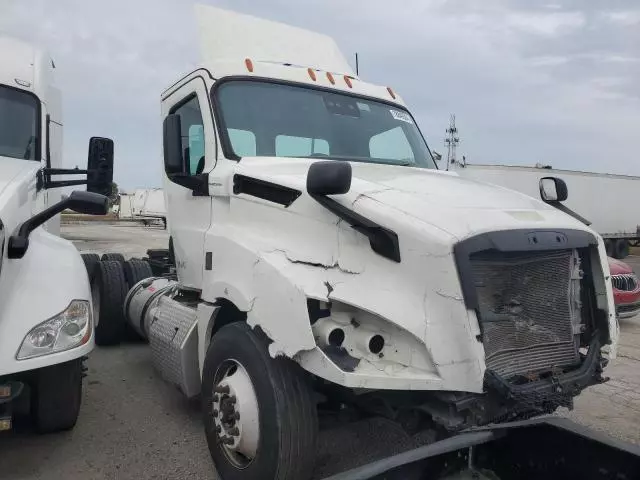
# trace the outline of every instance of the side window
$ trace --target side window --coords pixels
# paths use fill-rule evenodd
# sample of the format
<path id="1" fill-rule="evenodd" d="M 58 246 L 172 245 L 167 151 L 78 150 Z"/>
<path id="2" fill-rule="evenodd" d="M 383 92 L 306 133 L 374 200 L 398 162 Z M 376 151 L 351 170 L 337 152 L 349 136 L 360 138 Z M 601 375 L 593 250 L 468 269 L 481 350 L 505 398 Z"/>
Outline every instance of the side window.
<path id="1" fill-rule="evenodd" d="M 203 120 L 198 99 L 195 94 L 188 100 L 170 112 L 180 116 L 181 121 L 181 129 L 183 160 L 188 167 L 190 175 L 195 175 L 203 172 L 205 160 L 205 144 Z"/>
<path id="2" fill-rule="evenodd" d="M 234 151 L 239 157 L 252 156 L 256 156 L 256 138 L 253 132 L 246 130 L 235 129 L 229 128 L 228 131 L 229 137 Z"/>
<path id="3" fill-rule="evenodd" d="M 327 141 L 323 139 L 314 139 L 302 137 L 283 135 L 277 135 L 275 143 L 276 156 L 287 157 L 307 157 L 313 154 L 320 154 L 329 155 L 329 145 Z"/>
<path id="4" fill-rule="evenodd" d="M 414 155 L 409 142 L 402 128 L 396 127 L 371 137 L 369 144 L 370 155 L 372 158 L 396 160 L 414 160 Z"/>

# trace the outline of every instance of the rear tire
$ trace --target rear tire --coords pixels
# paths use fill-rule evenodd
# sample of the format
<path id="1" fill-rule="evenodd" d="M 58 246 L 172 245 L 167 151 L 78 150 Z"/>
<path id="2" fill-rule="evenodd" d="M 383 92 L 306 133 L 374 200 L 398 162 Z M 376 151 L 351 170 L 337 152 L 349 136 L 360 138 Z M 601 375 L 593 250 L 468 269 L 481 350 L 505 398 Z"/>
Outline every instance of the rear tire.
<path id="1" fill-rule="evenodd" d="M 102 261 L 116 261 L 121 263 L 125 263 L 125 259 L 123 255 L 119 253 L 106 253 L 102 255 L 101 260 Z"/>
<path id="2" fill-rule="evenodd" d="M 202 393 L 203 420 L 210 453 L 221 478 L 225 480 L 307 480 L 311 476 L 315 461 L 318 426 L 316 406 L 313 399 L 313 393 L 301 368 L 291 360 L 281 357 L 273 359 L 268 353 L 266 337 L 253 331 L 243 321 L 223 326 L 214 336 L 208 349 L 204 363 Z M 214 412 L 215 407 L 226 413 L 225 395 L 219 392 L 226 381 L 239 373 L 249 379 L 256 405 L 256 412 L 245 406 L 252 403 L 242 397 L 242 390 L 232 391 L 236 398 L 232 407 L 232 415 L 238 414 L 237 426 L 240 432 L 233 441 L 241 445 L 253 431 L 257 437 L 255 453 L 252 457 L 238 454 L 235 446 L 221 443 L 221 438 L 230 439 L 230 430 L 216 431 L 220 421 Z M 220 397 L 218 401 L 214 401 L 214 391 L 217 387 Z M 227 367 L 233 361 L 237 366 Z M 226 376 L 221 376 L 221 372 L 227 372 Z M 251 423 L 252 418 L 259 420 Z"/>
<path id="3" fill-rule="evenodd" d="M 144 279 L 154 276 L 151 268 L 148 262 L 144 260 L 135 258 L 124 262 L 123 265 L 123 269 L 127 286 L 127 290 L 131 289 L 135 284 Z"/>
<path id="4" fill-rule="evenodd" d="M 31 414 L 34 425 L 37 431 L 41 433 L 48 433 L 69 430 L 75 426 L 79 413 L 82 395 L 82 359 L 77 359 L 69 362 L 39 369 L 35 374 L 35 379 L 32 383 Z"/>
<path id="5" fill-rule="evenodd" d="M 104 346 L 117 344 L 123 339 L 125 327 L 124 315 L 122 311 L 126 294 L 126 289 L 124 271 L 121 263 L 116 261 L 101 261 L 96 269 L 95 287 L 93 291 L 95 334 L 95 341 L 97 345 Z"/>
<path id="6" fill-rule="evenodd" d="M 96 265 L 100 262 L 100 258 L 98 254 L 92 253 L 82 253 L 81 256 L 85 265 L 88 275 L 90 282 L 94 282 L 93 281 L 95 274 Z"/>

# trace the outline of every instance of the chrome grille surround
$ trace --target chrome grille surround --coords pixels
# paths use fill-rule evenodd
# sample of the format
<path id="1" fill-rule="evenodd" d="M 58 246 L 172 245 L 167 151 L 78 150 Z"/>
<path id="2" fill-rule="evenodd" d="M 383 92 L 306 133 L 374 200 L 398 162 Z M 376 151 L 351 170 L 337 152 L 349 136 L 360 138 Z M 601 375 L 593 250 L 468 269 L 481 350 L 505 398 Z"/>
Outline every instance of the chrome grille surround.
<path id="1" fill-rule="evenodd" d="M 611 276 L 612 282 L 613 287 L 618 290 L 623 291 L 634 291 L 639 288 L 639 284 L 637 276 L 632 273 L 627 274 L 616 274 Z"/>

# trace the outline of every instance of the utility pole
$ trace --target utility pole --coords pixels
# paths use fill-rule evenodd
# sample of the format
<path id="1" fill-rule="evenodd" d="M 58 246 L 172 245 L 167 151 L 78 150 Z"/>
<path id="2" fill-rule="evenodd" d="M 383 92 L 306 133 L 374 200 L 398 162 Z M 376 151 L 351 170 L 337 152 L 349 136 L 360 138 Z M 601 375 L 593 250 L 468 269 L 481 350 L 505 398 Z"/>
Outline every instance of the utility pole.
<path id="1" fill-rule="evenodd" d="M 456 149 L 459 142 L 458 132 L 457 128 L 455 124 L 455 114 L 451 114 L 450 119 L 450 123 L 449 127 L 446 131 L 447 136 L 445 139 L 445 145 L 447 148 L 447 165 L 446 169 L 448 172 L 450 165 L 457 162 L 456 155 Z"/>

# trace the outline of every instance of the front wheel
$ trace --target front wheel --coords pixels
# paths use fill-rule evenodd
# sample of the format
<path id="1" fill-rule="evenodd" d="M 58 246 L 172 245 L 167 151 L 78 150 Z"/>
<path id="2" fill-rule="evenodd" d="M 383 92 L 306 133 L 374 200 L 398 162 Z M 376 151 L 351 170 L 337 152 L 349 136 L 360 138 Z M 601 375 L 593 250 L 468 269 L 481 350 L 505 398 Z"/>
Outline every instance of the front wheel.
<path id="1" fill-rule="evenodd" d="M 74 427 L 79 413 L 82 395 L 82 360 L 78 359 L 65 363 L 43 368 L 35 373 L 35 378 L 32 384 L 31 414 L 34 425 L 38 432 L 47 433 L 68 430 Z"/>
<path id="2" fill-rule="evenodd" d="M 313 393 L 301 368 L 291 360 L 281 357 L 274 359 L 269 356 L 265 337 L 253 331 L 243 321 L 222 327 L 213 337 L 204 361 L 202 392 L 203 417 L 209 450 L 222 480 L 307 480 L 311 475 L 314 466 L 318 425 L 316 406 L 313 400 Z"/>

